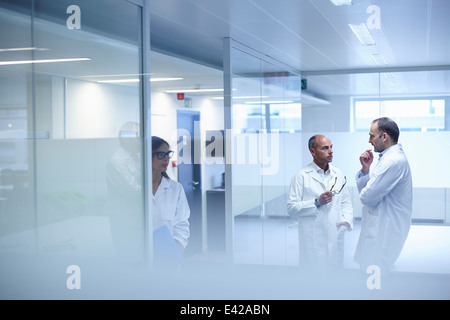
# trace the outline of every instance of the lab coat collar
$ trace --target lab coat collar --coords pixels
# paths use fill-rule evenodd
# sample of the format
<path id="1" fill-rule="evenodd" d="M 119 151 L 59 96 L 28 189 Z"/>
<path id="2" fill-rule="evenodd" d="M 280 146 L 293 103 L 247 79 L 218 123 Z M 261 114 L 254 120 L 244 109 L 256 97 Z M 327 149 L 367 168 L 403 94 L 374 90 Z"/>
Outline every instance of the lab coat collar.
<path id="1" fill-rule="evenodd" d="M 167 178 L 163 177 L 162 178 L 161 182 L 157 190 L 155 196 L 154 194 L 154 198 L 157 198 L 161 195 L 165 193 L 166 189 L 170 188 L 169 180 Z"/>
<path id="2" fill-rule="evenodd" d="M 379 154 L 379 160 L 380 160 L 386 155 L 392 152 L 402 151 L 402 145 L 397 143 L 386 149 Z"/>
<path id="3" fill-rule="evenodd" d="M 318 176 L 318 171 L 321 170 L 323 171 L 318 165 L 313 162 L 311 162 L 306 168 L 306 172 L 315 172 Z M 328 172 L 333 175 L 335 174 L 335 168 L 330 164 L 329 163 L 329 168 L 325 174 Z"/>
<path id="4" fill-rule="evenodd" d="M 310 174 L 311 174 L 312 177 L 320 183 L 325 186 L 318 172 L 320 170 L 324 171 L 312 161 L 305 169 L 306 172 Z M 334 167 L 330 164 L 329 163 L 329 168 L 327 172 L 333 176 L 337 175 L 336 174 L 336 171 Z"/>

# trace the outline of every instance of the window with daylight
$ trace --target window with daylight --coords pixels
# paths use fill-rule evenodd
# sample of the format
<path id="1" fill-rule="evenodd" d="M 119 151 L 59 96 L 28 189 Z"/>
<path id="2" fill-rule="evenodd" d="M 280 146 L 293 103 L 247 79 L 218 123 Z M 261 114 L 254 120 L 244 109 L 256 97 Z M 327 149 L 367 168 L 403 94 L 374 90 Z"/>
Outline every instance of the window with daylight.
<path id="1" fill-rule="evenodd" d="M 445 131 L 445 99 L 431 99 L 394 99 L 390 100 L 386 99 L 378 100 L 354 100 L 354 132 L 367 131 L 372 121 L 377 118 L 383 116 L 392 118 L 399 126 L 401 131 L 417 131 L 421 132 L 434 131 Z"/>

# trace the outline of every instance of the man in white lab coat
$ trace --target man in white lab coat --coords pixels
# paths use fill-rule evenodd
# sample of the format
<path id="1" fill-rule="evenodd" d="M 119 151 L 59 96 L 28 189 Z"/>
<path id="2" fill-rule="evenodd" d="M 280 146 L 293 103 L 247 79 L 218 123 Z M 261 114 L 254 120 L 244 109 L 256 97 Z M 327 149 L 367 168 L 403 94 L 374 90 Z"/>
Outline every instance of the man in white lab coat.
<path id="1" fill-rule="evenodd" d="M 299 253 L 299 262 L 302 269 L 319 272 L 340 270 L 343 266 L 344 248 L 344 236 L 346 231 L 353 229 L 353 210 L 348 190 L 346 186 L 346 178 L 340 170 L 330 164 L 333 158 L 333 151 L 330 139 L 322 135 L 316 135 L 311 137 L 308 144 L 313 160 L 310 164 L 301 170 L 292 178 L 287 204 L 287 210 L 290 216 L 298 217 Z"/>
<path id="2" fill-rule="evenodd" d="M 361 201 L 364 206 L 361 223 L 361 231 L 354 258 L 364 272 L 369 265 L 375 265 L 381 268 L 381 273 L 385 274 L 392 270 L 394 264 L 401 252 L 410 229 L 412 210 L 412 179 L 409 164 L 401 145 L 398 143 L 399 129 L 396 123 L 388 118 L 381 118 L 373 120 L 369 133 L 369 143 L 373 145 L 374 151 L 380 153 L 378 163 L 370 170 L 374 158 L 372 150 L 366 150 L 360 157 L 362 168 L 357 174 L 356 181 Z"/>

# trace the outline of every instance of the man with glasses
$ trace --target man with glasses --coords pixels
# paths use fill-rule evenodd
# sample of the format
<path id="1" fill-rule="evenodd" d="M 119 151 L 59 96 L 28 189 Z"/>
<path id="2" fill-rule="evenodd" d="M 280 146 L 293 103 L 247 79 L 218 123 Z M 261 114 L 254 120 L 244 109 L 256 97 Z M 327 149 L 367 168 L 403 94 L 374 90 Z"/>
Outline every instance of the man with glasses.
<path id="1" fill-rule="evenodd" d="M 372 150 L 367 150 L 359 156 L 362 167 L 355 178 L 361 202 L 364 206 L 362 214 L 361 231 L 355 254 L 355 260 L 364 272 L 369 265 L 375 265 L 381 268 L 382 274 L 390 271 L 401 252 L 409 232 L 412 213 L 412 179 L 409 164 L 401 145 L 398 144 L 399 128 L 393 120 L 385 117 L 373 120 L 369 133 L 369 143 L 373 145 L 374 151 L 379 153 L 379 160 L 373 169 L 370 168 L 374 159 Z"/>
<path id="2" fill-rule="evenodd" d="M 287 203 L 287 210 L 290 215 L 298 218 L 299 252 L 299 262 L 302 269 L 313 271 L 335 271 L 343 268 L 344 248 L 344 236 L 346 231 L 353 229 L 353 210 L 349 194 L 346 185 L 346 178 L 341 170 L 331 165 L 333 158 L 333 147 L 329 138 L 323 135 L 315 135 L 309 139 L 308 146 L 313 159 L 311 163 L 300 171 L 292 178 Z"/>

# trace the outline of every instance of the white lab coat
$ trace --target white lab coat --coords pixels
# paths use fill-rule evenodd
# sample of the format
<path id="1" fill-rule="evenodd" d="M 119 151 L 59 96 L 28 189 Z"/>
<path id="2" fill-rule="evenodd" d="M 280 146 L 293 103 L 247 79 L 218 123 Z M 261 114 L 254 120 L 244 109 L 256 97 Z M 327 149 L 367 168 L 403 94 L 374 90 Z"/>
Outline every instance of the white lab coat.
<path id="1" fill-rule="evenodd" d="M 353 227 L 353 210 L 347 186 L 344 187 L 341 193 L 334 196 L 331 202 L 318 208 L 315 205 L 315 201 L 321 194 L 330 189 L 334 182 L 336 176 L 338 179 L 334 189 L 339 190 L 344 182 L 344 176 L 341 171 L 330 164 L 327 172 L 330 176 L 324 181 L 318 172 L 321 169 L 313 162 L 293 176 L 288 197 L 287 208 L 288 214 L 294 217 L 298 217 L 299 255 L 300 266 L 304 268 L 316 270 L 336 269 L 342 267 L 343 263 L 344 235 L 347 228 L 344 226 L 337 227 L 337 222 L 347 222 L 350 226 L 350 231 Z"/>
<path id="2" fill-rule="evenodd" d="M 164 225 L 168 228 L 173 238 L 185 248 L 187 246 L 190 235 L 189 223 L 188 220 L 190 216 L 190 210 L 184 190 L 181 184 L 175 181 L 163 177 L 159 186 L 153 198 L 153 222 L 154 230 Z"/>
<path id="3" fill-rule="evenodd" d="M 401 252 L 410 229 L 412 210 L 412 177 L 408 161 L 401 145 L 397 144 L 389 148 L 371 171 L 367 175 L 359 177 L 359 172 L 356 177 L 356 181 L 363 207 L 361 226 L 361 231 L 354 258 L 363 271 L 370 265 L 376 265 L 382 268 L 382 272 L 391 269 Z"/>

